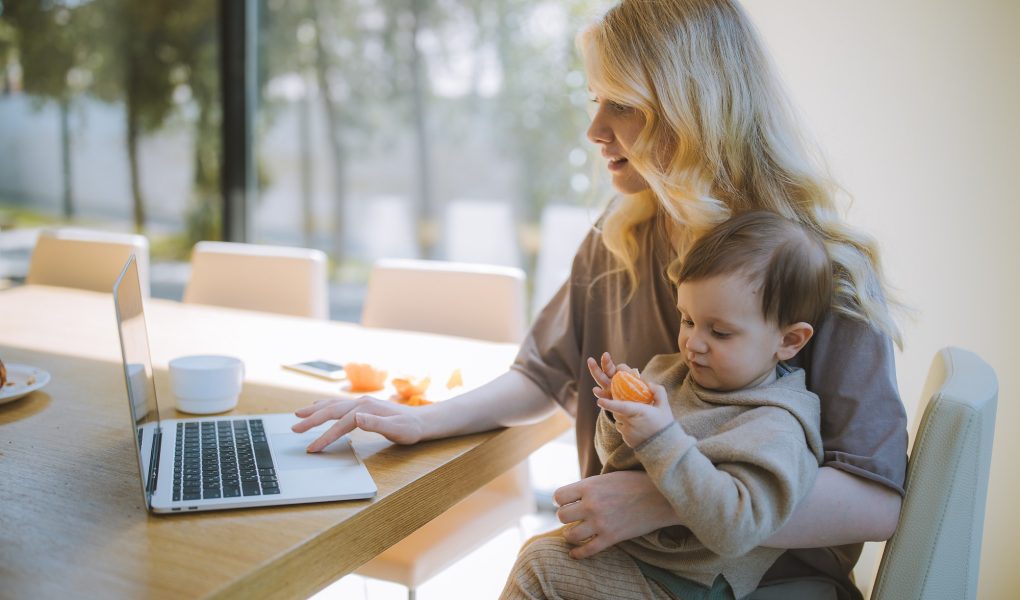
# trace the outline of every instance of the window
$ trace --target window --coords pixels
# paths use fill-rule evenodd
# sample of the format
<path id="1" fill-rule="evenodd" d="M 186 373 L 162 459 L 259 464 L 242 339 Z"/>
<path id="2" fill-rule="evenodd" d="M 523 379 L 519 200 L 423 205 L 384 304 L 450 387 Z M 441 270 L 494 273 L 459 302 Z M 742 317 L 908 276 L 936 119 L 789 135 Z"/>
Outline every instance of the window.
<path id="1" fill-rule="evenodd" d="M 533 269 L 539 244 L 538 224 L 544 207 L 551 204 L 595 206 L 606 190 L 592 181 L 591 145 L 585 140 L 587 91 L 573 42 L 574 34 L 600 3 L 589 0 L 336 0 L 264 0 L 244 4 L 256 17 L 246 20 L 248 39 L 220 39 L 219 6 L 207 0 L 133 2 L 126 0 L 0 0 L 0 250 L 0 277 L 24 275 L 33 227 L 65 222 L 146 233 L 153 247 L 153 294 L 179 298 L 186 272 L 172 266 L 186 260 L 194 241 L 223 238 L 224 204 L 221 183 L 224 161 L 245 159 L 224 155 L 221 43 L 254 63 L 254 146 L 249 153 L 255 188 L 247 195 L 251 242 L 315 247 L 328 251 L 334 263 L 333 316 L 357 320 L 361 290 L 371 261 L 384 255 L 493 262 Z"/>

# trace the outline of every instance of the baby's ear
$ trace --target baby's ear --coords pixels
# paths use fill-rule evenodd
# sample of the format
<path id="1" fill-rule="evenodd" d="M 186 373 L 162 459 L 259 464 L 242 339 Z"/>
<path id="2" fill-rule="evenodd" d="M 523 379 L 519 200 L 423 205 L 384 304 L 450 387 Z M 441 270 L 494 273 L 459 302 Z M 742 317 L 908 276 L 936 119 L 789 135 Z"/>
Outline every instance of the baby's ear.
<path id="1" fill-rule="evenodd" d="M 798 322 L 782 328 L 782 340 L 776 354 L 778 359 L 784 361 L 793 358 L 811 338 L 813 334 L 813 327 L 809 324 L 805 322 Z"/>

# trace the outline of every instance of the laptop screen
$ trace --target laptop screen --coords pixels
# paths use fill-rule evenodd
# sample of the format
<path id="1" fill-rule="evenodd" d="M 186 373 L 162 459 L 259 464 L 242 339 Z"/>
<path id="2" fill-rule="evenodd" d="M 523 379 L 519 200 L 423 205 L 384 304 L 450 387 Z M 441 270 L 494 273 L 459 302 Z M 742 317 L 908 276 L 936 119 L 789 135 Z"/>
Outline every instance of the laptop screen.
<path id="1" fill-rule="evenodd" d="M 142 296 L 136 259 L 132 254 L 114 285 L 113 291 L 122 355 L 129 407 L 134 429 L 135 446 L 138 452 L 140 474 L 147 505 L 151 506 L 151 497 L 154 487 L 157 464 L 158 441 L 160 436 L 159 415 L 155 392 L 155 387 L 142 301 Z"/>

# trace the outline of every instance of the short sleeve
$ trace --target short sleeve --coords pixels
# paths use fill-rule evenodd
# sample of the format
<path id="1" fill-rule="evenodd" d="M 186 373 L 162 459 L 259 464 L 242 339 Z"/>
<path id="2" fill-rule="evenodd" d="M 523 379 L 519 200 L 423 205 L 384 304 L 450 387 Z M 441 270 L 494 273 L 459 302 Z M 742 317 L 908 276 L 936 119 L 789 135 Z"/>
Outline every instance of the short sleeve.
<path id="1" fill-rule="evenodd" d="M 819 324 L 814 338 L 793 362 L 806 369 L 808 389 L 819 396 L 821 403 L 821 431 L 824 450 L 823 466 L 833 467 L 876 482 L 903 494 L 907 454 L 907 417 L 897 388 L 893 344 L 889 337 L 868 324 L 831 312 Z"/>

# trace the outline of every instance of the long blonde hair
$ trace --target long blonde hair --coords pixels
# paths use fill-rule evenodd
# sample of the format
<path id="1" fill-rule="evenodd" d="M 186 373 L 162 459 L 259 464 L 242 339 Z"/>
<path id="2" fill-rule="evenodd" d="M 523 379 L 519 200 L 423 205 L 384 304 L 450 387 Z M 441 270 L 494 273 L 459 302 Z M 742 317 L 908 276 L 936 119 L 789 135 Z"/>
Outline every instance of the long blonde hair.
<path id="1" fill-rule="evenodd" d="M 835 196 L 838 189 L 812 155 L 755 28 L 735 0 L 623 0 L 577 37 L 592 90 L 602 99 L 633 107 L 645 117 L 644 127 L 629 151 L 629 162 L 648 182 L 650 190 L 616 199 L 603 221 L 602 240 L 630 282 L 631 297 L 638 286 L 636 227 L 662 210 L 675 226 L 673 243 L 680 259 L 695 238 L 733 214 L 749 210 L 770 210 L 803 224 L 823 238 L 834 268 L 834 311 L 877 326 L 901 345 L 901 334 L 888 309 L 890 303 L 874 239 L 850 227 L 838 214 Z"/>

